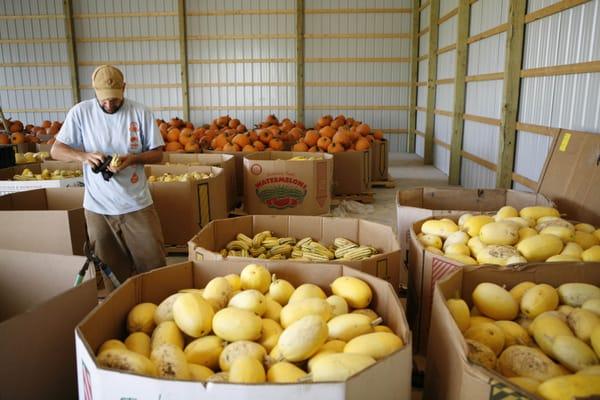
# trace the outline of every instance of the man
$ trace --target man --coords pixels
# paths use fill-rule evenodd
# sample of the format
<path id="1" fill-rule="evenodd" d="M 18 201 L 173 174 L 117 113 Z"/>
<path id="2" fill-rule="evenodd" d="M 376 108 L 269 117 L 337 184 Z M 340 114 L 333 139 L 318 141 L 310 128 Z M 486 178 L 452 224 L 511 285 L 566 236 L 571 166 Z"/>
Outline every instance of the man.
<path id="1" fill-rule="evenodd" d="M 131 275 L 165 265 L 164 245 L 160 223 L 148 187 L 143 165 L 161 161 L 163 141 L 150 111 L 140 104 L 124 98 L 125 81 L 122 72 L 114 66 L 101 65 L 92 73 L 92 80 L 96 97 L 77 104 L 68 113 L 51 151 L 53 159 L 68 161 L 78 161 L 83 163 L 85 189 L 84 206 L 89 239 L 97 256 L 108 264 L 121 283 Z M 106 157 L 118 154 L 116 162 L 107 167 L 114 174 L 106 181 L 102 173 L 94 173 L 91 167 L 100 167 Z"/>

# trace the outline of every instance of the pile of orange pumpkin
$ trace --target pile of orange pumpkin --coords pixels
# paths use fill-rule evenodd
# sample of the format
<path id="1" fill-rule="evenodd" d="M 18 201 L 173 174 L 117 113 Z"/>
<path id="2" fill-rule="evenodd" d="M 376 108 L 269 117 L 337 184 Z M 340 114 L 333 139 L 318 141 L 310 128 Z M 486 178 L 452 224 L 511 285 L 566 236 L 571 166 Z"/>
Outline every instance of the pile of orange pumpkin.
<path id="1" fill-rule="evenodd" d="M 202 128 L 194 129 L 194 125 L 190 122 L 185 121 L 176 117 L 166 121 L 157 118 L 156 122 L 165 143 L 165 151 L 180 152 L 188 152 L 193 153 L 201 151 L 200 142 Z"/>
<path id="2" fill-rule="evenodd" d="M 228 116 L 223 116 L 215 119 L 205 132 L 205 138 L 206 148 L 213 150 L 229 152 L 249 152 L 279 150 L 286 150 L 300 139 L 304 132 L 304 125 L 292 122 L 288 117 L 280 121 L 275 115 L 269 115 L 266 119 L 256 126 L 255 129 L 248 131 L 245 125 L 241 124 L 238 119 L 232 119 Z"/>
<path id="3" fill-rule="evenodd" d="M 53 121 L 45 120 L 39 126 L 31 124 L 24 125 L 21 121 L 17 120 L 13 121 L 7 120 L 9 126 L 8 128 L 8 132 L 0 133 L 0 145 L 11 144 L 36 143 L 44 143 L 40 135 L 50 135 L 55 136 L 59 131 L 62 125 L 61 121 Z M 56 140 L 52 136 L 46 143 L 51 144 Z"/>
<path id="4" fill-rule="evenodd" d="M 330 115 L 325 115 L 318 119 L 314 128 L 307 131 L 303 137 L 299 139 L 297 143 L 292 146 L 292 151 L 307 152 L 320 152 L 337 153 L 347 151 L 359 151 L 368 150 L 374 140 L 381 140 L 383 137 L 383 131 L 378 131 L 372 132 L 368 125 L 356 120 L 340 115 L 334 118 Z"/>

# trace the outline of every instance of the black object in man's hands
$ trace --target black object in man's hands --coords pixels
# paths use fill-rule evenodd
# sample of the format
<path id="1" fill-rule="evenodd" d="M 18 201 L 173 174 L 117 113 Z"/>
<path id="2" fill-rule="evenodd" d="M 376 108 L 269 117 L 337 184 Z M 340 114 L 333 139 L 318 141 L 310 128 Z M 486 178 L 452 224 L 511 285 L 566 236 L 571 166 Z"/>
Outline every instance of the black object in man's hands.
<path id="1" fill-rule="evenodd" d="M 97 173 L 101 173 L 105 181 L 109 181 L 113 175 L 113 171 L 112 173 L 108 168 L 113 158 L 113 157 L 109 155 L 110 156 L 106 156 L 100 166 L 93 166 L 92 168 L 92 172 Z"/>

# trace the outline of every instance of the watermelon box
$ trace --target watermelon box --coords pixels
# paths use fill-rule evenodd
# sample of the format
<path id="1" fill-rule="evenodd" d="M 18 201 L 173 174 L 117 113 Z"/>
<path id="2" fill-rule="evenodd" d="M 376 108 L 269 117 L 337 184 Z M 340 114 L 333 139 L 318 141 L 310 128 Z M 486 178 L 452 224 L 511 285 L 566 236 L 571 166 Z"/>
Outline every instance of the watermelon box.
<path id="1" fill-rule="evenodd" d="M 333 158 L 330 154 L 281 151 L 248 153 L 244 157 L 244 201 L 245 211 L 250 214 L 320 215 L 329 213 L 331 200 L 331 192 L 333 169 Z"/>

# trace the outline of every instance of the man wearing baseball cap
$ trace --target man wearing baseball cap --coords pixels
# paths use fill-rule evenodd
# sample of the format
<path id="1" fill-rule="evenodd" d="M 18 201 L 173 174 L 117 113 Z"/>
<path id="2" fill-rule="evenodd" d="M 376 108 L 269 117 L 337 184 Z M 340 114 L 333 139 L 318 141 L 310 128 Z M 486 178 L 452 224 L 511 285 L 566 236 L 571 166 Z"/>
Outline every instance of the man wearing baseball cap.
<path id="1" fill-rule="evenodd" d="M 122 72 L 113 65 L 101 65 L 92 73 L 92 82 L 96 97 L 83 101 L 71 108 L 51 150 L 51 154 L 54 159 L 66 161 L 78 161 L 83 163 L 85 191 L 84 206 L 89 240 L 97 256 L 110 267 L 121 282 L 131 275 L 165 265 L 164 244 L 160 223 L 148 187 L 143 165 L 162 161 L 163 141 L 151 112 L 145 106 L 124 97 L 126 83 Z M 105 162 L 110 155 L 114 160 L 107 167 Z M 103 173 L 97 173 L 100 167 Z"/>

